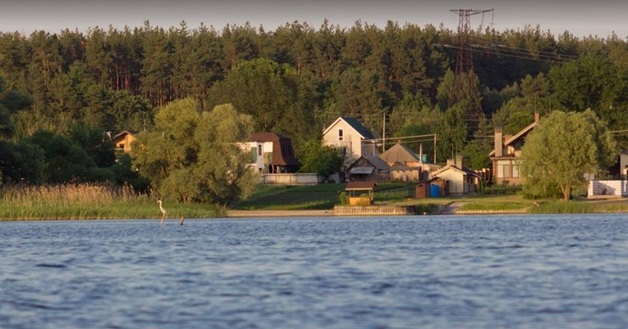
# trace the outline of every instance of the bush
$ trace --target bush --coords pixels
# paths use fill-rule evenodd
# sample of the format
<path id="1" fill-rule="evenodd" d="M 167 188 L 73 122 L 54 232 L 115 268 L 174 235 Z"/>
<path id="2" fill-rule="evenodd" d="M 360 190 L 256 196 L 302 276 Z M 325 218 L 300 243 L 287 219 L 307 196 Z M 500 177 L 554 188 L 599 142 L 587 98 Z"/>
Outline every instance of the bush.
<path id="1" fill-rule="evenodd" d="M 340 205 L 349 205 L 349 195 L 345 192 L 341 192 L 339 196 Z"/>
<path id="2" fill-rule="evenodd" d="M 361 196 L 360 194 L 360 199 L 358 202 L 358 206 L 367 206 L 371 205 L 371 200 L 369 195 L 367 194 L 362 194 Z"/>

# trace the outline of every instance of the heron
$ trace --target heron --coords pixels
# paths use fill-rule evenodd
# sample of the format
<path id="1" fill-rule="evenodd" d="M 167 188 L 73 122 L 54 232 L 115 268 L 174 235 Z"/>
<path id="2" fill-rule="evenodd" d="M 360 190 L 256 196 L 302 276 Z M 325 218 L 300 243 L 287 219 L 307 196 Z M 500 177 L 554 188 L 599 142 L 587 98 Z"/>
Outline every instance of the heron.
<path id="1" fill-rule="evenodd" d="M 166 210 L 162 207 L 162 201 L 160 198 L 157 202 L 159 205 L 160 212 L 162 213 L 162 217 L 160 223 L 160 225 L 163 225 L 164 222 L 167 214 Z"/>

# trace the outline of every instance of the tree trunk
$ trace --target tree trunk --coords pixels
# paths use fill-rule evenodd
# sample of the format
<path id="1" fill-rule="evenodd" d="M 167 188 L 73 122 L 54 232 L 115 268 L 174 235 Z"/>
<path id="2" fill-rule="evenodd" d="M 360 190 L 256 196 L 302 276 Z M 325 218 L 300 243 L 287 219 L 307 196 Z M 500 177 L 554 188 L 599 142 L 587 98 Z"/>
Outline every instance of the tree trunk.
<path id="1" fill-rule="evenodd" d="M 564 201 L 568 201 L 570 200 L 571 188 L 571 184 L 569 183 L 562 187 L 563 197 Z"/>

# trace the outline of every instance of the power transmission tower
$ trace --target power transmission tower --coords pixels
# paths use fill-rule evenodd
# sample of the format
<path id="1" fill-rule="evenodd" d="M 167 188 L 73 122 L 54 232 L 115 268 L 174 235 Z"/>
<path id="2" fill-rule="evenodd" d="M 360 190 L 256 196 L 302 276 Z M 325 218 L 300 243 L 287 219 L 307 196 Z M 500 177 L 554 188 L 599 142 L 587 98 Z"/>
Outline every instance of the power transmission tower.
<path id="1" fill-rule="evenodd" d="M 459 18 L 458 35 L 458 45 L 454 84 L 453 93 L 454 102 L 458 102 L 466 96 L 471 96 L 470 108 L 466 109 L 465 114 L 466 121 L 470 121 L 473 125 L 477 125 L 479 119 L 479 115 L 482 111 L 480 101 L 476 91 L 469 95 L 465 95 L 464 84 L 465 78 L 470 85 L 470 73 L 473 69 L 472 39 L 470 33 L 470 26 L 471 16 L 490 12 L 494 12 L 494 9 L 481 10 L 469 9 L 452 9 L 451 12 L 458 14 Z"/>

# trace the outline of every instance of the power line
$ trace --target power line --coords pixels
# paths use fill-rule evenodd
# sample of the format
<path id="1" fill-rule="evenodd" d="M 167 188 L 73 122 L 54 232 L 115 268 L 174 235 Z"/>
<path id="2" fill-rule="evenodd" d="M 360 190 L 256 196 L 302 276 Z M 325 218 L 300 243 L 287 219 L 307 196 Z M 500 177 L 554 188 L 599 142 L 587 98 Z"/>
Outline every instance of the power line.
<path id="1" fill-rule="evenodd" d="M 490 48 L 485 46 L 473 45 L 471 49 L 474 51 L 486 54 L 491 55 L 521 59 L 529 60 L 534 61 L 538 61 L 552 63 L 558 62 L 562 63 L 572 59 L 561 58 L 559 57 L 549 58 L 543 58 L 539 57 L 535 58 L 528 53 L 527 54 L 521 53 L 511 53 L 513 54 L 508 53 L 498 52 L 496 53 L 493 48 Z M 441 46 L 448 48 L 458 49 L 458 46 L 444 44 Z"/>
<path id="2" fill-rule="evenodd" d="M 530 49 L 526 48 L 522 48 L 505 45 L 495 41 L 491 39 L 485 38 L 478 36 L 473 36 L 472 38 L 476 40 L 483 41 L 488 44 L 492 46 L 496 46 L 497 47 L 511 49 L 509 50 L 524 52 L 529 53 Z M 542 54 L 567 57 L 567 58 L 576 59 L 580 57 L 578 55 L 560 54 L 539 50 L 537 53 Z"/>

